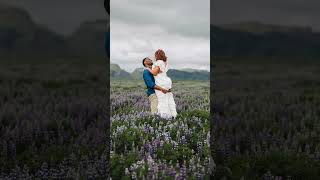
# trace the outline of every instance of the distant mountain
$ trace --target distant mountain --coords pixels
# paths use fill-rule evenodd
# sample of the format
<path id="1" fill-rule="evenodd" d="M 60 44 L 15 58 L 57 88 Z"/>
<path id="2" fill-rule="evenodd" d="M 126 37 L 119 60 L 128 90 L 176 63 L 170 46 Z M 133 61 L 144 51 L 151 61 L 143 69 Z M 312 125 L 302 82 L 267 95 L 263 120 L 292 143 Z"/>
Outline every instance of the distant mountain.
<path id="1" fill-rule="evenodd" d="M 56 33 L 50 30 L 46 27 L 38 24 L 34 22 L 28 12 L 23 9 L 4 4 L 0 4 L 0 55 L 29 55 L 36 56 L 40 55 L 57 56 L 76 56 L 105 57 L 104 41 L 105 33 L 108 29 L 108 20 L 99 20 L 82 23 L 76 31 L 69 36 L 64 36 Z"/>
<path id="2" fill-rule="evenodd" d="M 136 68 L 131 74 L 131 76 L 135 79 L 141 79 L 142 77 L 142 75 L 144 68 Z"/>
<path id="3" fill-rule="evenodd" d="M 97 20 L 95 21 L 90 21 L 82 23 L 78 29 L 69 37 L 67 39 L 69 48 L 72 54 L 78 54 L 82 56 L 89 56 L 91 57 L 96 56 L 101 57 L 105 57 L 104 40 L 105 33 L 107 30 L 107 20 Z"/>
<path id="4" fill-rule="evenodd" d="M 85 22 L 81 24 L 75 32 L 68 36 L 64 36 L 56 33 L 44 26 L 38 24 L 33 21 L 28 12 L 20 8 L 0 4 L 0 56 L 13 55 L 25 57 L 25 55 L 40 56 L 44 55 L 51 56 L 76 56 L 105 57 L 106 53 L 104 47 L 105 32 L 109 30 L 108 20 L 100 20 Z M 287 26 L 273 25 L 256 22 L 243 22 L 245 23 L 227 24 L 217 26 L 211 25 L 211 57 L 226 57 L 243 58 L 252 57 L 256 58 L 265 57 L 271 57 L 320 58 L 320 33 L 312 31 L 311 27 Z M 189 70 L 179 70 L 171 72 L 176 78 L 184 76 L 187 77 L 193 77 L 185 72 L 194 73 Z M 202 78 L 203 72 L 196 72 L 199 74 L 194 78 Z M 138 77 L 139 72 L 133 73 L 133 78 Z"/>
<path id="5" fill-rule="evenodd" d="M 210 73 L 208 71 L 192 69 L 188 69 L 188 71 L 172 69 L 170 69 L 167 74 L 173 80 L 209 80 Z M 115 79 L 134 79 L 141 80 L 143 77 L 143 68 L 138 68 L 134 70 L 131 74 L 127 72 L 120 68 L 120 66 L 116 64 L 111 64 L 111 68 L 110 69 L 111 73 L 111 77 Z"/>
<path id="6" fill-rule="evenodd" d="M 167 74 L 169 74 L 167 75 L 173 79 L 171 80 L 208 80 L 210 75 L 210 73 L 209 72 L 204 70 L 188 69 L 183 69 L 179 70 L 175 69 L 170 69 Z M 136 68 L 131 74 L 132 78 L 135 79 L 140 79 L 142 78 L 143 68 Z"/>
<path id="7" fill-rule="evenodd" d="M 253 22 L 255 21 L 251 22 L 243 22 L 228 24 L 222 24 L 218 26 L 220 27 L 229 30 L 240 31 L 244 32 L 259 33 L 273 32 L 292 33 L 310 33 L 312 32 L 312 28 L 308 26 L 293 26 L 295 25 L 288 26 L 280 25 L 266 24 L 258 22 Z"/>
<path id="8" fill-rule="evenodd" d="M 308 30 L 288 31 L 280 30 L 276 32 L 277 28 L 273 29 L 276 31 L 266 31 L 262 33 L 254 33 L 250 31 L 257 31 L 255 30 L 247 30 L 245 31 L 237 29 L 233 29 L 216 26 L 211 26 L 211 57 L 234 57 L 238 58 L 245 57 L 285 57 L 320 58 L 320 33 L 312 32 Z"/>
<path id="9" fill-rule="evenodd" d="M 111 79 L 132 79 L 132 78 L 131 74 L 120 68 L 120 66 L 116 64 L 110 64 L 110 75 Z"/>
<path id="10" fill-rule="evenodd" d="M 170 78 L 171 76 L 172 80 L 209 80 L 210 74 L 210 72 L 206 71 L 201 71 L 197 70 L 187 71 L 172 69 L 170 69 L 167 73 Z"/>
<path id="11" fill-rule="evenodd" d="M 182 68 L 184 69 L 179 69 L 179 70 L 187 72 L 207 72 L 209 71 L 197 69 L 187 68 Z"/>
<path id="12" fill-rule="evenodd" d="M 19 8 L 8 6 L 9 5 L 0 4 L 0 52 L 2 56 L 6 54 L 10 55 L 15 54 L 24 55 L 32 53 L 38 55 L 49 55 L 62 54 L 66 53 L 66 44 L 63 36 L 61 36 L 51 31 L 45 27 L 34 23 L 29 14 L 24 10 Z"/>

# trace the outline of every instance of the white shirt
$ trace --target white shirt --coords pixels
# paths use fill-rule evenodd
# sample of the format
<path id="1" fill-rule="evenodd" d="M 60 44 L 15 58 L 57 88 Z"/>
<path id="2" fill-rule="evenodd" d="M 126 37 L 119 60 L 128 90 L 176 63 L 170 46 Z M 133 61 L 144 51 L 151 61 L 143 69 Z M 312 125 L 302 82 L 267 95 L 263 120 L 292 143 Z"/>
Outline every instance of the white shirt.
<path id="1" fill-rule="evenodd" d="M 155 80 L 155 84 L 163 88 L 167 89 L 167 90 L 172 88 L 172 83 L 171 78 L 167 76 L 167 71 L 169 70 L 168 66 L 168 62 L 166 65 L 165 62 L 162 60 L 157 60 L 154 66 L 152 67 L 155 68 L 157 66 L 159 66 L 161 72 L 159 72 L 155 77 L 154 75 Z"/>

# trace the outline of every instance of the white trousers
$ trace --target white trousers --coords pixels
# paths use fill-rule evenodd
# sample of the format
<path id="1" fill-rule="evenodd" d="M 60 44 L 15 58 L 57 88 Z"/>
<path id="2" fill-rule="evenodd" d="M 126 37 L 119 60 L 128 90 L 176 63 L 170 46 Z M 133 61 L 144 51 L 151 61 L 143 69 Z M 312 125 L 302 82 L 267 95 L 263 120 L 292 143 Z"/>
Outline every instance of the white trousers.
<path id="1" fill-rule="evenodd" d="M 164 93 L 158 90 L 155 90 L 158 100 L 158 114 L 163 118 L 175 118 L 177 115 L 176 109 L 176 105 L 174 100 L 172 92 Z"/>

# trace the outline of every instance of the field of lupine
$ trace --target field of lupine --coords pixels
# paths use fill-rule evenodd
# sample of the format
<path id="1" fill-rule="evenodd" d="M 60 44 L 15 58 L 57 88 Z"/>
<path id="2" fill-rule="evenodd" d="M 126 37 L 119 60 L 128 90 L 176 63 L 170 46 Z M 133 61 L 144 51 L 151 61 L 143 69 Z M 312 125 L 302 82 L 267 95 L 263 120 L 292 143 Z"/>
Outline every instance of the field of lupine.
<path id="1" fill-rule="evenodd" d="M 148 113 L 150 107 L 146 93 L 146 89 L 143 81 L 129 81 L 113 80 L 111 84 L 111 154 L 111 173 L 112 179 L 209 179 L 209 174 L 211 165 L 209 145 L 210 134 L 209 111 L 210 106 L 209 93 L 209 82 L 191 81 L 184 81 L 174 82 L 173 87 L 174 97 L 177 105 L 178 117 L 174 120 L 166 120 Z"/>
<path id="2" fill-rule="evenodd" d="M 102 84 L 107 82 L 105 74 L 105 61 L 85 60 L 55 59 L 50 61 L 41 59 L 31 62 L 25 59 L 4 61 L 1 58 L 0 75 L 0 179 L 64 179 L 72 177 L 78 179 L 106 179 L 109 154 L 105 142 L 107 134 L 107 123 L 103 107 L 107 107 L 106 90 Z M 289 62 L 268 60 L 262 62 L 237 60 L 215 60 L 213 65 L 212 89 L 214 127 L 213 158 L 216 164 L 215 179 L 262 179 L 266 180 L 281 179 L 319 179 L 320 175 L 320 63 L 315 61 L 293 61 Z M 143 82 L 113 81 L 111 92 L 112 110 L 111 147 L 111 174 L 113 179 L 128 179 L 136 177 L 138 179 L 149 179 L 163 177 L 182 179 L 186 176 L 192 179 L 207 178 L 210 167 L 208 142 L 209 136 L 209 84 L 205 82 L 174 82 L 174 92 L 180 116 L 172 122 L 151 116 L 147 113 L 149 107 Z"/>
<path id="3" fill-rule="evenodd" d="M 1 57 L 0 76 L 0 179 L 100 179 L 106 179 L 109 154 L 106 147 L 107 125 L 108 121 L 104 116 L 108 116 L 104 111 L 107 106 L 108 98 L 106 94 L 107 81 L 106 64 L 104 59 L 59 59 L 53 59 L 39 58 L 30 60 L 26 58 L 14 59 L 8 59 Z"/>
<path id="4" fill-rule="evenodd" d="M 306 179 L 320 179 L 320 61 L 304 59 L 305 60 L 263 59 L 244 60 L 240 59 L 215 59 L 211 69 L 214 73 L 212 78 L 213 84 L 214 131 L 213 156 L 217 166 L 215 174 L 216 179 L 261 179 L 265 180 Z"/>

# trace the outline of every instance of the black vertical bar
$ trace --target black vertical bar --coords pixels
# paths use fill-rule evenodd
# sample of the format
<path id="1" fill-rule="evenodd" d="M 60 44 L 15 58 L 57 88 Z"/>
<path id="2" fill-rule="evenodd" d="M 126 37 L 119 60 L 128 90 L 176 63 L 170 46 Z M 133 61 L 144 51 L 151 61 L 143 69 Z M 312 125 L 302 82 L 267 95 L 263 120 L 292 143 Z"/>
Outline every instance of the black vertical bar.
<path id="1" fill-rule="evenodd" d="M 106 145 L 107 163 L 107 172 L 108 180 L 111 176 L 110 165 L 111 164 L 110 159 L 110 148 L 111 144 L 110 139 L 110 95 L 110 0 L 104 0 L 104 7 L 106 12 L 107 20 L 107 31 L 105 34 L 105 41 L 106 59 L 106 63 L 107 67 L 106 71 L 107 71 L 106 77 L 107 82 L 106 83 L 106 102 L 104 109 L 104 120 L 105 118 L 107 124 L 106 131 Z"/>

